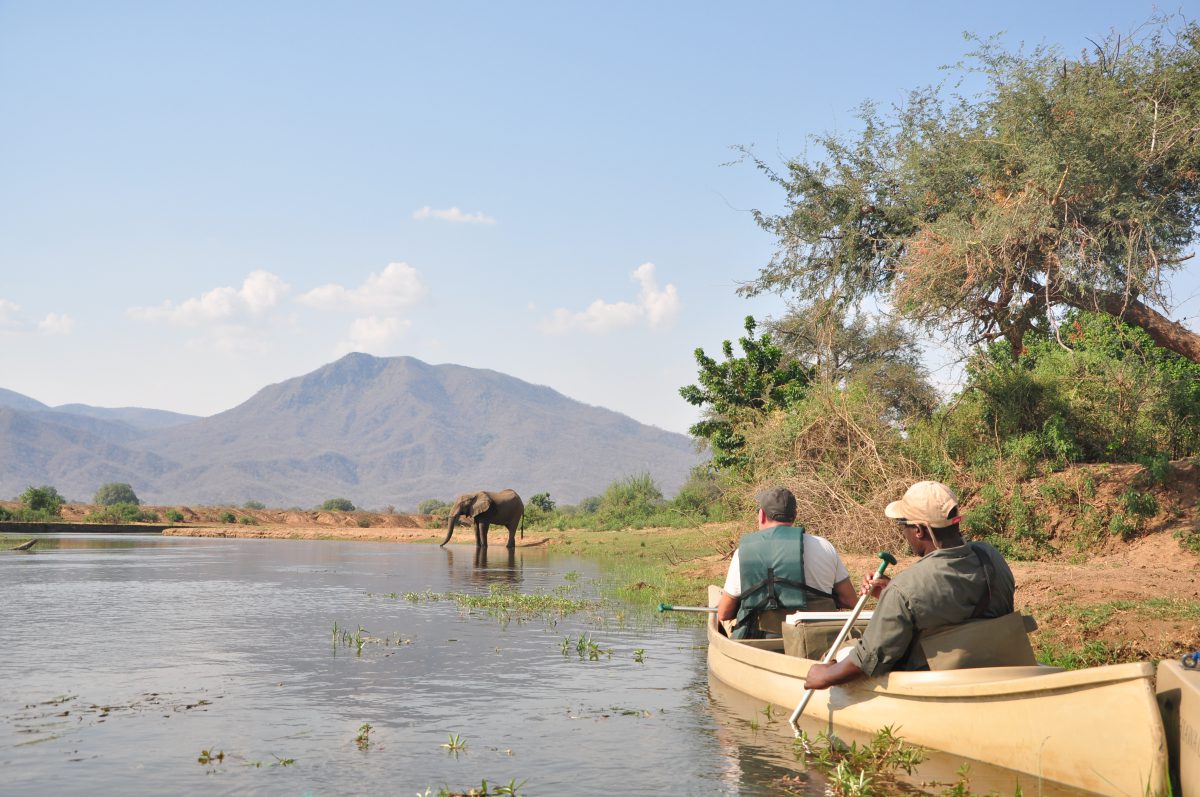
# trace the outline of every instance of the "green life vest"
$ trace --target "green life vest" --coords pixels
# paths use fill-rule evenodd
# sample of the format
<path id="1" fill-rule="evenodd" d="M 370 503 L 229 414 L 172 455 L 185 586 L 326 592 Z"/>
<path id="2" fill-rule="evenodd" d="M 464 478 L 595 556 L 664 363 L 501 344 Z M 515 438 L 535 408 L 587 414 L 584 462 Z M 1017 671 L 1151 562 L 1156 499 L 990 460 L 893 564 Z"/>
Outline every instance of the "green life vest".
<path id="1" fill-rule="evenodd" d="M 745 535 L 741 538 L 738 551 L 741 585 L 737 615 L 732 637 L 736 639 L 760 638 L 757 621 L 760 613 L 778 610 L 795 611 L 807 608 L 809 593 L 832 599 L 832 594 L 822 592 L 806 585 L 804 571 L 804 527 L 776 526 L 765 530 Z"/>

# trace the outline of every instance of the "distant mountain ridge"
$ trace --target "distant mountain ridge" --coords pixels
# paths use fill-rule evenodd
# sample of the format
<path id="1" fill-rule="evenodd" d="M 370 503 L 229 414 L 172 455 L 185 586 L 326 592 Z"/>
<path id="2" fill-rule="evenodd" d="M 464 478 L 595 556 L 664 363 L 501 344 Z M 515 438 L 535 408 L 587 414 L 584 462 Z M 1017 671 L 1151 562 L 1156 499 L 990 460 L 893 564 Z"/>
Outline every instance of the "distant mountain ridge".
<path id="1" fill-rule="evenodd" d="M 359 506 L 411 508 L 428 497 L 447 499 L 466 490 L 512 487 L 525 496 L 545 491 L 562 504 L 600 493 L 609 482 L 632 473 L 649 472 L 668 495 L 678 489 L 700 457 L 689 437 L 642 424 L 618 413 L 582 403 L 499 372 L 452 365 L 431 365 L 410 357 L 381 358 L 352 353 L 313 372 L 266 387 L 239 406 L 207 418 L 137 408 L 105 409 L 73 404 L 55 408 L 0 388 L 0 496 L 14 496 L 31 484 L 54 484 L 65 496 L 88 499 L 106 481 L 127 481 L 144 501 L 165 504 L 234 504 L 256 499 L 273 506 L 311 506 L 332 497 L 347 497 Z"/>

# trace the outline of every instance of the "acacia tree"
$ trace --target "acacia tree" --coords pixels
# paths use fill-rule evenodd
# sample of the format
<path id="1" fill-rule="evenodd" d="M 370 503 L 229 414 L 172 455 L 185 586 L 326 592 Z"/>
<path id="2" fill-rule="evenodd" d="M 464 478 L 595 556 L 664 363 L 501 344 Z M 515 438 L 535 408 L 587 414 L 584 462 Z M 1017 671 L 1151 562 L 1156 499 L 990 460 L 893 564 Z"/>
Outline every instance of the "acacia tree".
<path id="1" fill-rule="evenodd" d="M 94 504 L 106 506 L 122 503 L 137 505 L 141 503 L 130 484 L 126 483 L 106 483 L 98 489 L 93 499 Z"/>
<path id="2" fill-rule="evenodd" d="M 924 417 L 931 413 L 939 401 L 920 362 L 920 352 L 910 331 L 898 319 L 872 317 L 862 312 L 849 317 L 846 306 L 835 302 L 817 302 L 806 306 L 794 306 L 781 318 L 768 321 L 768 329 L 787 355 L 812 366 L 818 379 L 843 387 L 856 380 L 868 384 L 887 401 L 886 419 L 894 424 L 903 425 L 913 417 Z"/>
<path id="3" fill-rule="evenodd" d="M 1200 224 L 1200 27 L 1188 21 L 1177 34 L 1159 19 L 1135 42 L 1113 35 L 1073 60 L 1046 46 L 1012 54 L 985 40 L 957 69 L 967 79 L 984 78 L 986 88 L 977 96 L 964 96 L 939 86 L 914 91 L 905 105 L 886 116 L 869 103 L 861 108 L 862 131 L 850 140 L 828 135 L 816 139 L 827 157 L 816 161 L 792 160 L 781 173 L 751 155 L 757 167 L 786 192 L 786 211 L 776 215 L 755 211 L 757 223 L 778 238 L 778 250 L 756 279 L 739 289 L 745 296 L 773 290 L 807 302 L 825 300 L 854 305 L 871 296 L 884 299 L 905 317 L 971 344 L 1005 337 L 1018 353 L 1027 330 L 1050 328 L 1066 307 L 1102 312 L 1144 329 L 1156 343 L 1200 363 L 1200 337 L 1160 312 L 1169 308 L 1168 277 L 1187 261 Z"/>
<path id="4" fill-rule="evenodd" d="M 698 347 L 694 353 L 699 368 L 698 383 L 680 388 L 680 395 L 689 403 L 704 410 L 704 417 L 689 429 L 690 434 L 707 442 L 712 449 L 714 466 L 722 468 L 744 464 L 747 458 L 740 453 L 746 442 L 739 429 L 742 424 L 759 422 L 771 410 L 785 408 L 802 399 L 812 378 L 811 369 L 793 358 L 788 357 L 767 332 L 756 338 L 754 334 L 757 324 L 752 316 L 747 316 L 744 323 L 746 335 L 738 340 L 743 357 L 734 357 L 732 341 L 725 340 L 721 346 L 725 360 L 719 363 Z"/>

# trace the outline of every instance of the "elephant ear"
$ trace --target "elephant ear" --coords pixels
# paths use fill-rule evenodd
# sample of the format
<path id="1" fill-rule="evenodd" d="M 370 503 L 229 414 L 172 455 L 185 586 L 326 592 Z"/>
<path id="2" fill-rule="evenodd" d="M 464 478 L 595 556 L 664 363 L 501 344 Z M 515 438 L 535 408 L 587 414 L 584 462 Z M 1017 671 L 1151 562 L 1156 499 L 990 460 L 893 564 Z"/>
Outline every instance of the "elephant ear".
<path id="1" fill-rule="evenodd" d="M 472 510 L 472 517 L 477 516 L 491 508 L 492 504 L 491 497 L 485 492 L 482 491 L 476 494 Z"/>

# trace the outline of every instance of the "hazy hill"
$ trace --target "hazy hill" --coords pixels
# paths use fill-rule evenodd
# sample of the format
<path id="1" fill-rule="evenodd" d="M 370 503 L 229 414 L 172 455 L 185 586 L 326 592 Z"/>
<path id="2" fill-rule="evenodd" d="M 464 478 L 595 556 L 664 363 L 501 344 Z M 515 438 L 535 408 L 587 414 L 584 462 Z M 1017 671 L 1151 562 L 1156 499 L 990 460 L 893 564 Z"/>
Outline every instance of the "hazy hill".
<path id="1" fill-rule="evenodd" d="M 641 424 L 618 413 L 574 401 L 548 388 L 532 385 L 497 372 L 450 365 L 433 366 L 408 357 L 379 358 L 353 353 L 314 372 L 267 387 L 238 407 L 208 418 L 152 428 L 146 421 L 156 411 L 76 412 L 70 422 L 63 410 L 0 410 L 0 495 L 14 495 L 30 483 L 52 483 L 68 496 L 88 498 L 103 481 L 128 481 L 143 500 L 156 503 L 239 503 L 252 499 L 278 506 L 311 506 L 331 497 L 345 497 L 362 506 L 410 508 L 426 497 L 448 498 L 468 489 L 512 487 L 525 496 L 547 490 L 558 502 L 569 503 L 600 492 L 612 479 L 648 470 L 668 495 L 675 491 L 699 458 L 689 438 Z M 70 425 L 86 420 L 97 425 L 84 430 Z M 166 413 L 157 420 L 170 422 L 184 416 Z"/>

